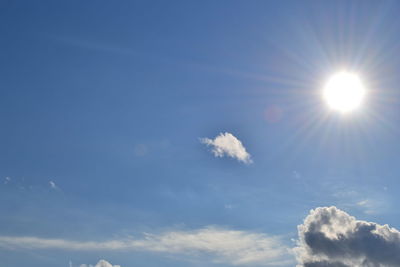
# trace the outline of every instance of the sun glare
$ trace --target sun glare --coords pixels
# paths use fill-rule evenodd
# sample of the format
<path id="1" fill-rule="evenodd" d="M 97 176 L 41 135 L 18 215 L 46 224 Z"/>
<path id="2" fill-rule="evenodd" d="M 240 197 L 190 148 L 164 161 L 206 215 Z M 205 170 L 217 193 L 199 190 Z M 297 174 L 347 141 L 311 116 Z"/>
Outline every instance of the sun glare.
<path id="1" fill-rule="evenodd" d="M 342 113 L 346 113 L 358 108 L 361 104 L 364 98 L 366 91 L 358 75 L 346 71 L 342 71 L 337 73 L 330 77 L 325 86 L 323 92 L 323 96 L 329 107 L 333 109 Z"/>

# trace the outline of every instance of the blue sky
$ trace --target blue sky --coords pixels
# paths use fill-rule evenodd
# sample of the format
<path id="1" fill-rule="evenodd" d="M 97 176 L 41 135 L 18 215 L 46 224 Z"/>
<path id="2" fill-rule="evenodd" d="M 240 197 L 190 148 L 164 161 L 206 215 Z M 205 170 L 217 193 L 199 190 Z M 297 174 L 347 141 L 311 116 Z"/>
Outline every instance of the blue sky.
<path id="1" fill-rule="evenodd" d="M 299 237 L 298 228 L 312 208 L 334 206 L 359 219 L 400 228 L 398 203 L 399 109 L 400 100 L 398 70 L 400 66 L 398 51 L 400 41 L 399 2 L 392 1 L 0 1 L 0 148 L 0 266 L 24 267 L 29 266 L 52 267 L 94 265 L 101 259 L 123 267 L 136 266 L 294 266 L 296 261 L 291 251 Z M 345 116 L 329 110 L 321 96 L 322 87 L 328 76 L 343 67 L 359 73 L 368 90 L 366 100 L 361 108 Z M 225 155 L 216 156 L 202 138 L 212 141 L 222 133 L 230 133 L 244 148 L 252 162 Z M 262 255 L 252 255 L 257 240 L 265 243 Z"/>

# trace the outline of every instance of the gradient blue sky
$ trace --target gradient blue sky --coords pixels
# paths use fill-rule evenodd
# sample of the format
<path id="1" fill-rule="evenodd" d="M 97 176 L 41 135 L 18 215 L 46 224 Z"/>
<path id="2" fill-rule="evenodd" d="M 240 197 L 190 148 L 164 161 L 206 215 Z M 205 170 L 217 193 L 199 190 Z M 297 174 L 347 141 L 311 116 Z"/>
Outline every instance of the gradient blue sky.
<path id="1" fill-rule="evenodd" d="M 292 247 L 298 228 L 311 208 L 334 205 L 359 218 L 400 228 L 398 204 L 399 173 L 400 93 L 399 89 L 400 3 L 395 1 L 30 1 L 4 1 L 0 2 L 0 236 L 83 241 L 99 241 L 175 231 L 193 231 L 210 227 L 256 233 L 279 237 L 285 246 Z M 183 256 L 178 253 L 143 251 L 72 251 L 68 249 L 41 249 L 0 247 L 0 267 L 63 267 L 94 263 L 103 258 L 122 267 L 139 266 L 153 267 L 232 266 L 229 262 L 214 263 L 206 256 Z M 321 89 L 329 74 L 343 68 L 358 72 L 368 88 L 368 96 L 362 108 L 346 116 L 330 111 L 321 98 Z M 223 132 L 230 132 L 241 141 L 255 162 L 246 165 L 228 157 L 216 158 L 198 138 L 213 138 Z"/>

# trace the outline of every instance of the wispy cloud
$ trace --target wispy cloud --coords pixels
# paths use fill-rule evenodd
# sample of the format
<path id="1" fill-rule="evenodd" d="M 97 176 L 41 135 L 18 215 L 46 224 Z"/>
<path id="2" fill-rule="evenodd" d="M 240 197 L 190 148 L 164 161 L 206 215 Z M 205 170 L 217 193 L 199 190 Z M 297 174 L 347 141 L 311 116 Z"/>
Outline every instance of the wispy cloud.
<path id="1" fill-rule="evenodd" d="M 134 148 L 134 152 L 135 156 L 140 157 L 145 156 L 149 151 L 148 146 L 144 144 L 136 144 Z"/>
<path id="2" fill-rule="evenodd" d="M 234 230 L 230 230 L 212 227 L 209 227 L 191 231 L 172 231 L 159 234 L 144 234 L 144 237 L 137 239 L 130 238 L 126 239 L 112 240 L 101 242 L 91 242 L 73 241 L 61 239 L 50 239 L 34 237 L 14 237 L 0 236 L 0 247 L 4 249 L 60 249 L 86 251 L 145 251 L 158 253 L 180 255 L 192 259 L 196 258 L 199 259 L 202 255 L 211 261 L 217 263 L 226 263 L 234 265 L 250 265 L 275 266 L 293 263 L 293 259 L 289 249 L 284 245 L 280 238 L 258 233 Z"/>
<path id="3" fill-rule="evenodd" d="M 357 220 L 345 212 L 340 210 L 334 207 L 323 207 L 312 210 L 305 220 L 303 224 L 298 227 L 299 233 L 299 245 L 295 250 L 301 267 L 318 267 L 322 266 L 349 267 L 375 266 L 388 267 L 400 266 L 400 232 L 386 225 L 381 225 L 371 222 Z"/>
<path id="4" fill-rule="evenodd" d="M 227 156 L 238 159 L 236 160 L 249 164 L 253 162 L 250 155 L 246 150 L 241 141 L 230 133 L 226 132 L 225 133 L 221 133 L 213 139 L 205 138 L 200 138 L 200 142 L 207 145 L 207 146 L 211 146 L 211 150 L 216 157 L 220 157 Z"/>
<path id="5" fill-rule="evenodd" d="M 49 181 L 49 184 L 51 188 L 56 190 L 59 189 L 57 185 L 56 185 L 54 181 Z"/>
<path id="6" fill-rule="evenodd" d="M 81 264 L 80 267 L 122 267 L 119 265 L 112 265 L 112 264 L 105 260 L 101 260 L 95 265 L 90 265 L 92 264 L 86 265 L 88 264 Z"/>
<path id="7" fill-rule="evenodd" d="M 370 192 L 365 188 L 362 193 L 355 189 L 351 190 L 339 189 L 331 195 L 335 198 L 336 205 L 343 207 L 343 208 L 355 211 L 360 211 L 366 214 L 378 214 L 383 212 L 388 209 L 390 204 L 387 198 L 384 193 L 377 190 Z"/>

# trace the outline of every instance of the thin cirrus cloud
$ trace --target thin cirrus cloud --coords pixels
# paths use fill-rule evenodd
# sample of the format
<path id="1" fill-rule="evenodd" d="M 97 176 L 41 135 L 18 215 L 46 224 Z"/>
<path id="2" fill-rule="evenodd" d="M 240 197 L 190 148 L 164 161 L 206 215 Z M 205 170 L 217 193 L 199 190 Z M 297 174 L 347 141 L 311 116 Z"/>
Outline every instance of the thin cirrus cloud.
<path id="1" fill-rule="evenodd" d="M 58 190 L 58 187 L 55 183 L 54 181 L 49 181 L 49 184 L 51 188 L 56 190 L 57 188 Z"/>
<path id="2" fill-rule="evenodd" d="M 60 239 L 49 239 L 34 237 L 12 237 L 0 236 L 0 247 L 4 249 L 61 249 L 79 251 L 144 251 L 157 253 L 179 255 L 183 258 L 201 260 L 201 256 L 214 263 L 223 263 L 235 265 L 249 265 L 276 266 L 288 264 L 293 264 L 294 260 L 291 253 L 290 249 L 285 246 L 279 237 L 270 236 L 263 234 L 234 230 L 230 230 L 212 227 L 209 227 L 191 231 L 174 231 L 157 234 L 145 234 L 143 238 L 139 239 L 135 239 L 113 240 L 101 242 L 90 242 L 72 241 Z"/>
<path id="3" fill-rule="evenodd" d="M 221 157 L 226 156 L 234 158 L 241 162 L 248 164 L 252 163 L 251 155 L 247 152 L 241 141 L 231 133 L 225 132 L 226 133 L 221 133 L 213 139 L 207 138 L 200 138 L 200 142 L 207 145 L 211 147 L 211 150 L 215 157 Z"/>
<path id="4" fill-rule="evenodd" d="M 298 267 L 365 267 L 369 266 L 384 267 L 391 267 L 400 266 L 400 232 L 397 230 L 386 225 L 381 225 L 371 222 L 359 220 L 340 210 L 333 206 L 331 207 L 321 207 L 311 211 L 302 224 L 298 226 L 299 236 L 298 246 L 294 249 L 299 263 Z"/>
<path id="5" fill-rule="evenodd" d="M 122 267 L 119 265 L 112 265 L 112 264 L 105 260 L 101 260 L 95 265 L 90 265 L 92 264 L 86 265 L 88 264 L 81 264 L 80 267 Z"/>

